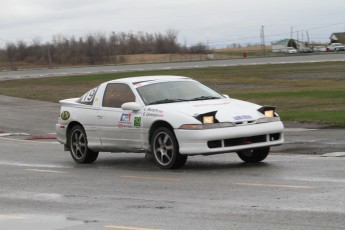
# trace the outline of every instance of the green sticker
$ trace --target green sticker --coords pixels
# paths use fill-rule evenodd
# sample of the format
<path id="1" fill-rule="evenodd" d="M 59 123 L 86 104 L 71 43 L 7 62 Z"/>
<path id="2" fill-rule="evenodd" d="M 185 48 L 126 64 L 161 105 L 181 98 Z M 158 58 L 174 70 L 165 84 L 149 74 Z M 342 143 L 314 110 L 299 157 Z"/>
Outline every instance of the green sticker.
<path id="1" fill-rule="evenodd" d="M 62 116 L 60 117 L 64 120 L 68 120 L 70 117 L 70 113 L 67 111 L 63 111 L 60 116 Z"/>
<path id="2" fill-rule="evenodd" d="M 141 117 L 135 117 L 134 120 L 134 126 L 139 127 L 137 126 L 141 126 Z"/>

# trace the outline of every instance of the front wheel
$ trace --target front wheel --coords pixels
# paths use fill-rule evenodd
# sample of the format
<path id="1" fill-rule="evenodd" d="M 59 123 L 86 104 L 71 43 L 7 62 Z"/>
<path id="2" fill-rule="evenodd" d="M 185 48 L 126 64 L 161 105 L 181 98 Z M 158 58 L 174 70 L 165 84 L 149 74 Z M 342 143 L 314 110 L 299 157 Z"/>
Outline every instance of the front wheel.
<path id="1" fill-rule="evenodd" d="M 268 156 L 270 149 L 270 147 L 265 147 L 261 148 L 258 148 L 250 150 L 244 150 L 237 152 L 239 158 L 245 162 L 250 163 L 255 163 L 259 162 L 263 160 Z"/>
<path id="2" fill-rule="evenodd" d="M 178 143 L 175 136 L 173 132 L 167 128 L 163 127 L 159 128 L 154 132 L 151 143 L 153 156 L 157 164 L 163 169 L 175 169 L 180 168 L 184 166 L 187 160 L 187 156 L 180 154 L 178 148 Z"/>
<path id="3" fill-rule="evenodd" d="M 81 126 L 77 125 L 72 128 L 72 129 L 69 136 L 69 147 L 71 155 L 75 162 L 82 164 L 85 163 L 90 163 L 94 162 L 97 158 L 98 156 L 98 152 L 94 152 L 88 148 L 87 143 L 88 145 L 87 138 L 85 131 Z"/>

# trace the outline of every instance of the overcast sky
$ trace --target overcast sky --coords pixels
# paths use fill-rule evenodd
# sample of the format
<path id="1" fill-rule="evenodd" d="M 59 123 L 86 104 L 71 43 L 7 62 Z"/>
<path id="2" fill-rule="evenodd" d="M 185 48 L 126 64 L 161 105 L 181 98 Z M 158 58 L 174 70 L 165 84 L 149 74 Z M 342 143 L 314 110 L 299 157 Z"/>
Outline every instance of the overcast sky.
<path id="1" fill-rule="evenodd" d="M 260 29 L 264 26 L 265 41 L 267 45 L 274 41 L 290 37 L 292 28 L 294 38 L 306 41 L 308 32 L 311 41 L 327 42 L 332 32 L 345 32 L 345 0 L 316 1 L 312 0 L 196 0 L 0 0 L 0 46 L 3 47 L 6 43 L 21 40 L 30 43 L 35 38 L 40 38 L 42 42 L 51 41 L 53 36 L 60 34 L 68 37 L 75 36 L 76 38 L 83 37 L 91 33 L 131 32 L 164 33 L 170 29 L 178 31 L 178 39 L 181 44 L 191 45 L 202 42 L 213 48 L 222 47 L 236 43 L 260 43 Z"/>

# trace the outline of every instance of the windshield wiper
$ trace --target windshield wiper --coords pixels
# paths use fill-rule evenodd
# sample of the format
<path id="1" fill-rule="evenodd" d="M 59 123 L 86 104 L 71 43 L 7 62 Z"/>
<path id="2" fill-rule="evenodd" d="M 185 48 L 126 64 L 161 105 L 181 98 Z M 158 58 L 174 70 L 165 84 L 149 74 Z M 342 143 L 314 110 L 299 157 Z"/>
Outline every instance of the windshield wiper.
<path id="1" fill-rule="evenodd" d="M 158 104 L 171 103 L 178 102 L 187 101 L 189 100 L 181 99 L 161 99 L 163 100 L 159 100 L 149 103 L 149 105 Z"/>
<path id="2" fill-rule="evenodd" d="M 189 100 L 192 100 L 190 101 L 204 100 L 217 99 L 221 99 L 219 97 L 211 96 L 199 96 L 201 97 L 197 97 Z"/>

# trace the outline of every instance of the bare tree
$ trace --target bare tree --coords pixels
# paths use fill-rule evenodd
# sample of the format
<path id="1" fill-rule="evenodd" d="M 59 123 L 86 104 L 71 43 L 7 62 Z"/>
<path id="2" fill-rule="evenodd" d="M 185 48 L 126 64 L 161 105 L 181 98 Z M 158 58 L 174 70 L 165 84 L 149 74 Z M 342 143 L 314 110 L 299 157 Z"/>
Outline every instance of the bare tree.
<path id="1" fill-rule="evenodd" d="M 42 43 L 42 39 L 39 37 L 33 38 L 31 45 L 19 40 L 17 43 L 8 43 L 3 51 L 11 69 L 15 69 L 15 62 L 24 62 L 36 64 L 43 64 L 51 66 L 52 63 L 59 65 L 91 64 L 116 63 L 116 56 L 119 55 L 152 53 L 161 54 L 170 54 L 183 52 L 186 53 L 208 53 L 208 48 L 205 44 L 197 43 L 189 48 L 178 43 L 178 31 L 173 29 L 168 29 L 165 34 L 159 33 L 152 34 L 143 32 L 131 33 L 133 32 L 125 33 L 124 32 L 118 33 L 113 32 L 108 35 L 102 33 L 88 34 L 84 37 L 77 38 L 73 37 L 68 38 L 61 34 L 54 35 L 51 42 Z"/>

